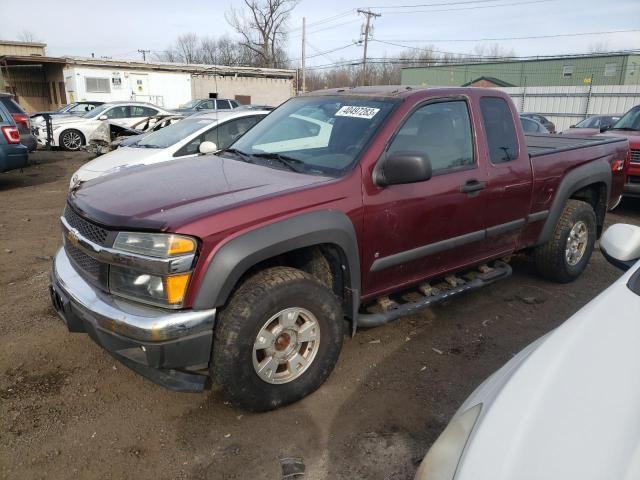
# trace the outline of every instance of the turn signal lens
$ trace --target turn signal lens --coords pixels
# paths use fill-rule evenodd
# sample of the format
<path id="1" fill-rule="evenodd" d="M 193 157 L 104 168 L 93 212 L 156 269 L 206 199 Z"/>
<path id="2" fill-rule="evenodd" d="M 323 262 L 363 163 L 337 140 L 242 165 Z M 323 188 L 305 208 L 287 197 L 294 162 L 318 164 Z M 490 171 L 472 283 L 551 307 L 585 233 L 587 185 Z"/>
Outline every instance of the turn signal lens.
<path id="1" fill-rule="evenodd" d="M 167 303 L 171 305 L 181 304 L 183 302 L 187 287 L 190 278 L 190 274 L 184 274 L 166 277 L 166 295 Z"/>
<path id="2" fill-rule="evenodd" d="M 172 235 L 170 238 L 168 248 L 168 255 L 170 256 L 180 254 L 193 252 L 196 247 L 195 241 L 193 239 L 186 237 Z"/>

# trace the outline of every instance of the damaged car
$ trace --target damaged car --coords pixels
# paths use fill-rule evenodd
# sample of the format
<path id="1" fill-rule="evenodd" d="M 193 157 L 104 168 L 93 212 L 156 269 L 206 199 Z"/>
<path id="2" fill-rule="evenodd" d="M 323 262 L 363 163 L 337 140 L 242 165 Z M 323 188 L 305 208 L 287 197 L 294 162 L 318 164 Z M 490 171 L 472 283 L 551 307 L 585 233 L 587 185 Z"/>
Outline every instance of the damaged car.
<path id="1" fill-rule="evenodd" d="M 163 128 L 183 119 L 185 115 L 177 115 L 161 114 L 147 117 L 136 123 L 131 126 L 127 126 L 114 122 L 105 120 L 92 134 L 84 150 L 97 156 L 105 154 L 122 146 L 127 146 L 136 142 L 149 133 L 157 131 Z"/>

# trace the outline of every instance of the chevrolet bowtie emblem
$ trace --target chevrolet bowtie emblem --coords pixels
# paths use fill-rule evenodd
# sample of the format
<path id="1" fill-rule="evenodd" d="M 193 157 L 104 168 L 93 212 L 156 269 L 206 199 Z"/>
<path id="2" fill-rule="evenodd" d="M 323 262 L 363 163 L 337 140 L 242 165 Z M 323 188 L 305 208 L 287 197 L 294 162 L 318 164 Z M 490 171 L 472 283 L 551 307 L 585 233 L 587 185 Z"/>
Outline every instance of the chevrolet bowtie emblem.
<path id="1" fill-rule="evenodd" d="M 73 230 L 69 230 L 66 235 L 66 236 L 68 240 L 72 245 L 77 247 L 79 243 L 79 241 L 78 234 Z"/>

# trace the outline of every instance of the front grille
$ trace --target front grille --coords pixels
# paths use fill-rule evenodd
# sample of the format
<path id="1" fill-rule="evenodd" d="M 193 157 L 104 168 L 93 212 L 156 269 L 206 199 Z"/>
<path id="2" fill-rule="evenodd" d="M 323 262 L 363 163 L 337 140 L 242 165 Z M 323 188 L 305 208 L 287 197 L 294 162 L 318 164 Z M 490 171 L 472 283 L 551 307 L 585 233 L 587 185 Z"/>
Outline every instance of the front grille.
<path id="1" fill-rule="evenodd" d="M 65 209 L 64 216 L 69 225 L 77 230 L 84 237 L 93 242 L 103 246 L 106 246 L 107 241 L 110 236 L 109 231 L 84 219 L 80 216 L 67 205 Z"/>
<path id="2" fill-rule="evenodd" d="M 79 249 L 67 242 L 65 242 L 65 249 L 68 255 L 71 260 L 79 270 L 96 280 L 99 278 L 102 264 Z"/>
<path id="3" fill-rule="evenodd" d="M 634 163 L 640 163 L 640 149 L 632 149 L 631 152 L 631 162 Z"/>

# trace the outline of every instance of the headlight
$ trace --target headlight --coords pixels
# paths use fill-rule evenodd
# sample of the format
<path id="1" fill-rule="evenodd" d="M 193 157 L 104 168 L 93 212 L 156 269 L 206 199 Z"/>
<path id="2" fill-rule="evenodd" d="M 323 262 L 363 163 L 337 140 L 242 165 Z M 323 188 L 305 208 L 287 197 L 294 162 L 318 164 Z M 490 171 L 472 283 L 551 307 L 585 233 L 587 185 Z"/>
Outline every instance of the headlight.
<path id="1" fill-rule="evenodd" d="M 481 412 L 482 404 L 477 404 L 461 414 L 454 417 L 427 453 L 420 466 L 415 476 L 415 480 L 452 480 L 456 472 L 462 454 L 470 435 Z"/>
<path id="2" fill-rule="evenodd" d="M 143 256 L 131 267 L 112 265 L 109 271 L 109 288 L 112 293 L 146 303 L 172 308 L 180 308 L 184 300 L 191 274 L 192 263 L 197 249 L 197 242 L 194 238 L 182 235 L 138 232 L 121 232 L 117 235 L 112 249 Z M 177 270 L 175 274 L 156 274 L 145 272 L 145 261 L 150 261 L 154 258 L 175 259 L 170 261 L 181 263 L 181 268 Z M 143 259 L 148 256 L 148 260 Z"/>
<path id="3" fill-rule="evenodd" d="M 183 273 L 176 275 L 164 276 L 153 275 L 119 266 L 111 266 L 109 276 L 109 288 L 112 293 L 146 303 L 167 307 L 179 308 L 183 302 L 191 273 Z"/>
<path id="4" fill-rule="evenodd" d="M 181 235 L 129 232 L 119 232 L 112 248 L 124 251 L 153 257 L 166 258 L 178 255 L 187 254 L 195 252 L 197 247 L 197 243 L 193 238 Z"/>

